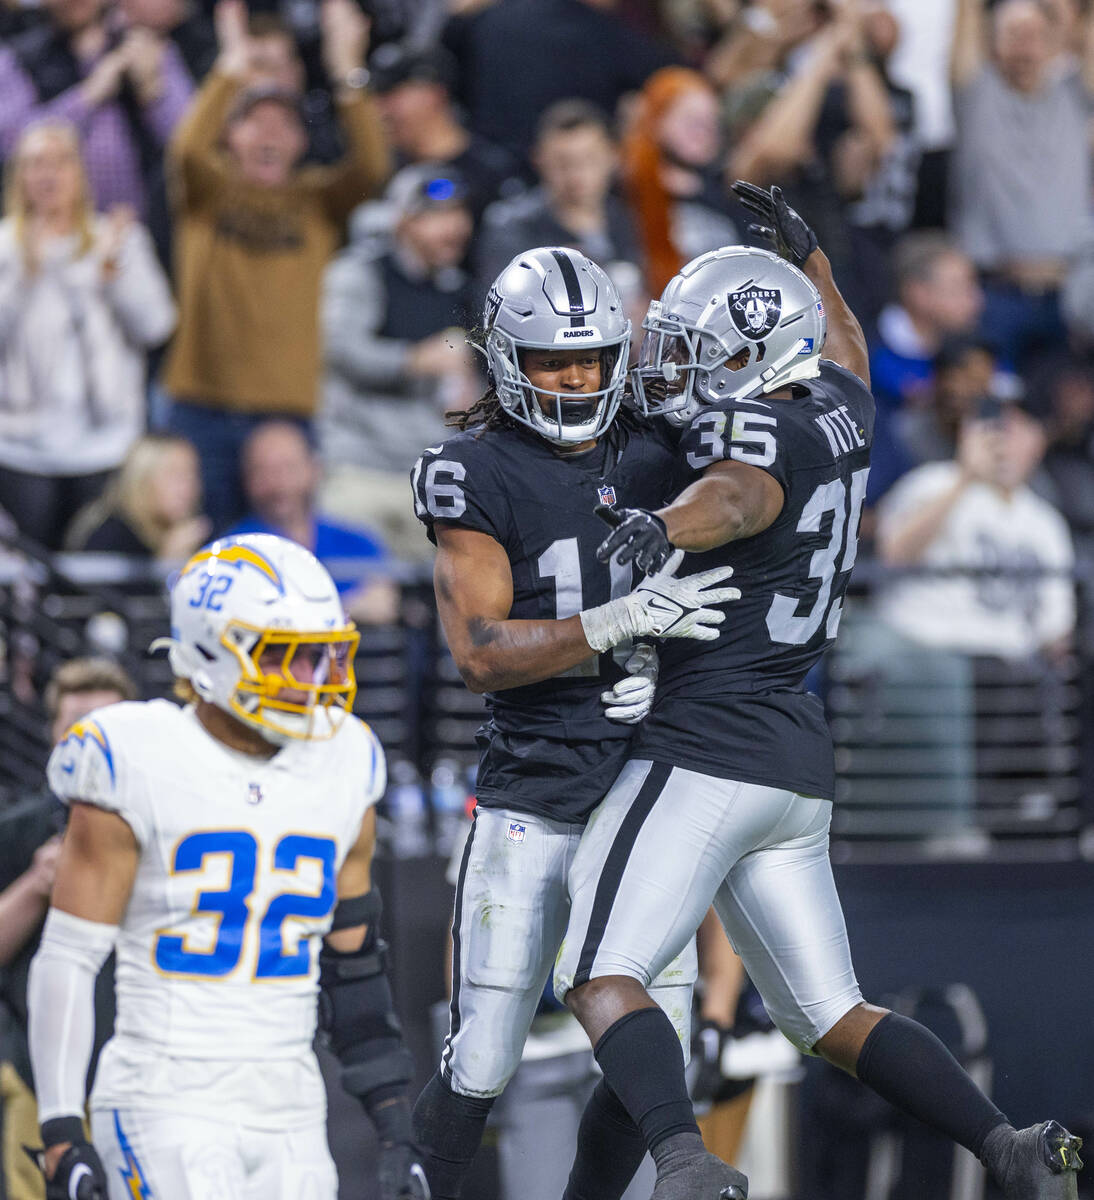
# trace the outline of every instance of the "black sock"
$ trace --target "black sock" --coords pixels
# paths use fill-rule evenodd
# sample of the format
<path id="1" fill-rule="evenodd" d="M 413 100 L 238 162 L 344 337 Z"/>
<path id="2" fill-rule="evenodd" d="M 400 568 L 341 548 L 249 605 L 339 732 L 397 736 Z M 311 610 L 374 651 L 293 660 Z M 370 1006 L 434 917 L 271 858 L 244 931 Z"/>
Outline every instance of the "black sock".
<path id="1" fill-rule="evenodd" d="M 563 1200 L 619 1200 L 638 1168 L 646 1152 L 645 1140 L 628 1113 L 603 1078 L 597 1085 L 584 1110 L 578 1132 L 576 1154 Z"/>
<path id="2" fill-rule="evenodd" d="M 945 1134 L 979 1158 L 987 1135 L 1007 1119 L 978 1088 L 942 1042 L 925 1027 L 899 1014 L 889 1013 L 873 1028 L 864 1043 L 855 1069 L 858 1078 L 899 1109 Z"/>
<path id="3" fill-rule="evenodd" d="M 418 1098 L 413 1111 L 414 1136 L 423 1152 L 423 1163 L 433 1200 L 456 1200 L 482 1139 L 484 1128 L 495 1098 L 467 1097 L 454 1092 L 438 1074 L 434 1074 Z"/>
<path id="4" fill-rule="evenodd" d="M 664 1139 L 677 1133 L 699 1133 L 685 1081 L 683 1054 L 677 1034 L 665 1013 L 657 1006 L 629 1013 L 610 1026 L 597 1043 L 594 1053 L 608 1084 L 641 1132 L 646 1145 L 651 1151 Z"/>

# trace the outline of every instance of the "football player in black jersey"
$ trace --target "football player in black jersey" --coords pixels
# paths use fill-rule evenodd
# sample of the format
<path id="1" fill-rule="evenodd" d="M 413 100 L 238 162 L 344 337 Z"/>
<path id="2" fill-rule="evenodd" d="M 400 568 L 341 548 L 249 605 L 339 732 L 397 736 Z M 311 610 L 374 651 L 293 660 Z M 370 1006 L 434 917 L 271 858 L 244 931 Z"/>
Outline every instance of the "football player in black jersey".
<path id="1" fill-rule="evenodd" d="M 620 778 L 591 822 L 571 872 L 572 913 L 556 973 L 556 987 L 586 1028 L 607 1081 L 642 1131 L 659 1167 L 654 1200 L 726 1200 L 741 1195 L 738 1175 L 704 1151 L 693 1119 L 675 1034 L 643 987 L 691 934 L 712 902 L 773 1020 L 791 1042 L 855 1075 L 885 1098 L 977 1154 L 1011 1200 L 1075 1200 L 1079 1141 L 1054 1121 L 1016 1132 L 933 1034 L 907 1018 L 862 1002 L 827 852 L 834 779 L 832 745 L 819 699 L 803 690 L 805 675 L 836 636 L 844 593 L 855 558 L 874 422 L 865 339 L 837 289 L 813 233 L 776 190 L 738 183 L 735 190 L 782 255 L 732 246 L 687 264 L 651 307 L 634 386 L 641 407 L 687 427 L 678 450 L 691 476 L 674 502 L 655 511 L 616 511 L 602 553 L 655 571 L 676 546 L 689 551 L 696 569 L 732 564 L 745 593 L 715 642 L 665 647 L 657 696 Z"/>
<path id="2" fill-rule="evenodd" d="M 725 614 L 709 607 L 737 597 L 736 589 L 719 586 L 733 572 L 724 565 L 687 579 L 675 579 L 676 558 L 634 589 L 631 564 L 604 565 L 595 557 L 604 529 L 593 510 L 597 502 L 656 508 L 673 493 L 672 444 L 648 423 L 616 418 L 627 368 L 630 327 L 612 283 L 599 267 L 571 249 L 541 248 L 518 255 L 494 283 L 485 305 L 484 336 L 492 388 L 475 407 L 453 419 L 461 432 L 423 453 L 412 474 L 416 511 L 438 548 L 434 578 L 438 609 L 454 659 L 470 689 L 486 693 L 490 717 L 481 731 L 476 813 L 459 873 L 453 930 L 453 981 L 450 1028 L 439 1069 L 415 1105 L 415 1126 L 434 1200 L 455 1200 L 477 1148 L 491 1105 L 517 1067 L 533 1015 L 549 978 L 568 916 L 567 873 L 584 825 L 626 760 L 632 725 L 648 708 L 656 659 L 649 646 L 633 646 L 633 638 L 712 639 Z M 603 1087 L 591 1102 L 580 1136 L 587 1144 L 613 1143 L 611 1152 L 588 1154 L 586 1171 L 570 1181 L 569 1200 L 613 1200 L 621 1195 L 645 1152 L 645 1143 L 616 1099 Z M 651 988 L 677 1026 L 673 1038 L 686 1045 L 695 950 L 684 938 L 681 953 Z"/>

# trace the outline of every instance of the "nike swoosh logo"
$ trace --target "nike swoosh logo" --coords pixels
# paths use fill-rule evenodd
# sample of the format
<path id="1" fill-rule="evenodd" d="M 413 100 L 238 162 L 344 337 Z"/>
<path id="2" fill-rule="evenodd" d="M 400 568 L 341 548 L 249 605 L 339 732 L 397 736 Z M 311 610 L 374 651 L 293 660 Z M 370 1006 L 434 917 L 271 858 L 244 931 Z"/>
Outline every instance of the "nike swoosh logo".
<path id="1" fill-rule="evenodd" d="M 62 763 L 61 766 L 62 771 L 70 774 L 74 772 L 75 767 L 75 763 Z"/>
<path id="2" fill-rule="evenodd" d="M 647 607 L 654 611 L 671 615 L 675 615 L 678 611 L 677 607 L 670 605 L 656 597 L 651 597 L 647 602 Z"/>

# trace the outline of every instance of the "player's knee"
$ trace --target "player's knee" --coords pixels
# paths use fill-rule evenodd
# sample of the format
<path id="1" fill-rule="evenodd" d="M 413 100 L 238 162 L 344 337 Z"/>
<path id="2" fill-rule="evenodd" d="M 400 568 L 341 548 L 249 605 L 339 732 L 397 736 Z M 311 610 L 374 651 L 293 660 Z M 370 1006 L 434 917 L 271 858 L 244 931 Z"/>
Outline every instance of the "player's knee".
<path id="1" fill-rule="evenodd" d="M 585 1028 L 604 1028 L 636 1008 L 649 1006 L 649 998 L 642 984 L 637 980 L 624 976 L 602 976 L 582 983 L 569 989 L 564 995 L 565 1003 Z"/>
<path id="2" fill-rule="evenodd" d="M 501 1095 L 519 1064 L 500 1061 L 497 1056 L 489 1055 L 478 1059 L 468 1070 L 460 1070 L 457 1064 L 450 1067 L 450 1076 L 447 1081 L 451 1091 L 464 1098 L 491 1102 Z"/>

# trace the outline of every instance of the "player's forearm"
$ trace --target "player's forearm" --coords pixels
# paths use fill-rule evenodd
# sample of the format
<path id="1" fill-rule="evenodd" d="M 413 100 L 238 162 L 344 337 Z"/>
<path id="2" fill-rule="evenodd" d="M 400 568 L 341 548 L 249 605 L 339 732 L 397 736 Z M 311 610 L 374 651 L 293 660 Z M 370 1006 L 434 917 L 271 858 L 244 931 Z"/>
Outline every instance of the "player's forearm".
<path id="1" fill-rule="evenodd" d="M 54 909 L 49 914 L 40 945 L 30 968 L 27 999 L 29 1022 L 28 1039 L 45 1145 L 79 1139 L 76 1130 L 84 1105 L 85 1080 L 94 1037 L 94 990 L 97 974 L 114 945 L 118 927 L 85 920 Z"/>
<path id="2" fill-rule="evenodd" d="M 0 966 L 7 966 L 23 948 L 44 918 L 49 904 L 48 892 L 44 892 L 32 872 L 28 870 L 0 894 Z"/>
<path id="3" fill-rule="evenodd" d="M 453 654 L 462 677 L 470 690 L 477 693 L 500 690 L 536 683 L 589 660 L 595 655 L 588 643 L 580 617 L 575 616 L 559 620 L 516 620 L 475 617 L 468 621 L 459 648 L 453 647 Z"/>
<path id="4" fill-rule="evenodd" d="M 753 511 L 755 506 L 733 479 L 715 475 L 707 475 L 688 486 L 672 504 L 658 511 L 657 515 L 664 521 L 668 539 L 673 546 L 691 552 L 705 552 L 735 540 L 753 535 L 761 530 L 760 513 Z"/>
<path id="5" fill-rule="evenodd" d="M 868 387 L 870 382 L 868 346 L 861 325 L 839 291 L 831 271 L 831 265 L 823 251 L 817 249 L 809 256 L 802 268 L 804 273 L 818 289 L 825 307 L 827 319 L 827 335 L 822 356 L 853 372 Z"/>

